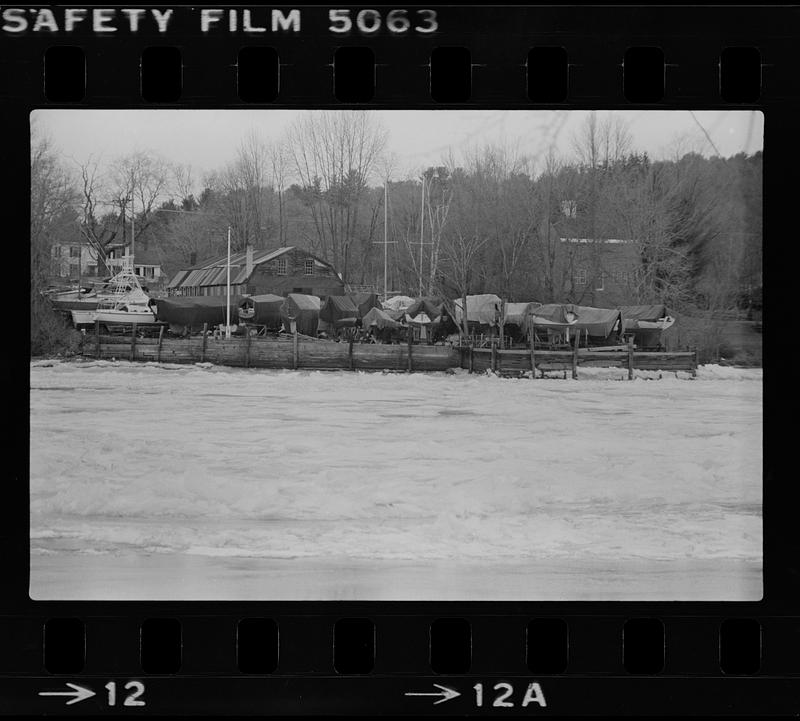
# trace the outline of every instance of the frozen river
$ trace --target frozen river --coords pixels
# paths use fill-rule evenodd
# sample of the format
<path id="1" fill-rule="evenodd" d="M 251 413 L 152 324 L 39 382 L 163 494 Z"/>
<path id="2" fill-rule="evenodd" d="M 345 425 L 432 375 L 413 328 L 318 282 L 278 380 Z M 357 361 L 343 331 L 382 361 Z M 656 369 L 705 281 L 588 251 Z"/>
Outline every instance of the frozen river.
<path id="1" fill-rule="evenodd" d="M 581 380 L 505 380 L 489 376 L 301 372 L 83 361 L 31 363 L 31 596 L 36 599 L 180 599 L 751 600 L 761 598 L 762 398 L 761 371 L 701 367 L 697 380 L 676 379 L 617 381 L 625 372 L 598 372 Z"/>

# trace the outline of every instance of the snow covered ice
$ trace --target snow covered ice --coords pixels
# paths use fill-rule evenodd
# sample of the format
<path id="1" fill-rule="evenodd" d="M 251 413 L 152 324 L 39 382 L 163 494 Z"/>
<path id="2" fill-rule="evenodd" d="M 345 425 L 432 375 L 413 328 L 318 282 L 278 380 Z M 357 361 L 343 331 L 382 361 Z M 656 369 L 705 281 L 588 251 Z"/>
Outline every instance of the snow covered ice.
<path id="1" fill-rule="evenodd" d="M 31 596 L 36 599 L 176 599 L 757 600 L 762 596 L 762 370 L 702 366 L 695 381 L 653 371 L 620 383 L 626 371 L 582 368 L 579 380 L 511 379 L 471 375 L 278 371 L 100 361 L 30 363 Z"/>

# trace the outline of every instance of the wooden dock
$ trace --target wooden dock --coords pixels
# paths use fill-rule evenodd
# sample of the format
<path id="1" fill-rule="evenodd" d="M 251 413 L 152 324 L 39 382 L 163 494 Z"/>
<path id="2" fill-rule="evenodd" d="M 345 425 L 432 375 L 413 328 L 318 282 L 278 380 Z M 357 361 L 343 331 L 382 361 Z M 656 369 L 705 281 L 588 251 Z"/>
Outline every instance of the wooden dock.
<path id="1" fill-rule="evenodd" d="M 686 371 L 696 376 L 697 362 L 697 351 L 671 352 L 658 352 L 638 351 L 631 348 L 624 351 L 596 351 L 584 348 L 569 350 L 501 350 L 494 348 L 464 348 L 462 352 L 461 367 L 477 373 L 491 370 L 501 375 L 520 375 L 535 368 L 537 372 L 560 371 L 570 372 L 573 378 L 577 378 L 577 372 L 580 367 L 622 368 L 628 370 L 628 378 L 632 379 L 634 370 Z"/>
<path id="2" fill-rule="evenodd" d="M 481 348 L 403 344 L 369 344 L 320 340 L 297 334 L 269 338 L 246 336 L 227 339 L 204 335 L 186 338 L 168 338 L 161 328 L 158 337 L 139 337 L 134 328 L 125 335 L 105 335 L 95 328 L 95 332 L 84 335 L 81 352 L 84 357 L 137 361 L 191 364 L 207 362 L 225 366 L 280 369 L 348 370 L 427 372 L 460 368 L 475 372 L 493 371 L 499 375 L 518 376 L 525 374 L 532 378 L 550 371 L 570 372 L 575 379 L 579 367 L 610 367 L 627 369 L 630 380 L 635 369 L 697 372 L 697 351 L 675 352 L 642 352 L 630 346 L 625 350 L 601 351 L 584 348 L 558 350 Z"/>
<path id="3" fill-rule="evenodd" d="M 82 356 L 94 358 L 189 364 L 207 362 L 226 366 L 280 369 L 348 370 L 441 371 L 459 367 L 460 361 L 459 349 L 447 346 L 367 344 L 318 340 L 299 335 L 274 338 L 253 337 L 215 338 L 208 335 L 186 338 L 169 338 L 162 333 L 158 338 L 138 337 L 134 332 L 127 335 L 105 335 L 88 333 L 83 339 Z"/>

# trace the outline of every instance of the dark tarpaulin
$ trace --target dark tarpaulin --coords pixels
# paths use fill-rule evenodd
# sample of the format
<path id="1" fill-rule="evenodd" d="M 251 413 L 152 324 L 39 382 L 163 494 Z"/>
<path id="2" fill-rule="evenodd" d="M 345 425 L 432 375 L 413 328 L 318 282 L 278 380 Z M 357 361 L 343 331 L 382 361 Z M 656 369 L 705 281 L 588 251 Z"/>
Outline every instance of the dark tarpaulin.
<path id="1" fill-rule="evenodd" d="M 292 293 L 287 296 L 281 308 L 281 316 L 284 326 L 287 331 L 291 329 L 291 320 L 295 319 L 297 332 L 309 336 L 316 337 L 319 319 L 320 307 L 320 297 L 309 295 Z"/>
<path id="2" fill-rule="evenodd" d="M 621 315 L 619 309 L 605 309 L 569 304 L 566 308 L 577 315 L 577 321 L 573 327 L 583 331 L 588 331 L 588 335 L 599 338 L 607 338 L 615 332 L 621 332 Z"/>
<path id="3" fill-rule="evenodd" d="M 669 312 L 666 306 L 662 304 L 655 304 L 653 305 L 618 306 L 618 310 L 621 312 L 623 320 L 623 330 L 632 330 L 636 328 L 637 324 L 639 320 L 654 322 L 667 316 L 675 317 L 673 313 Z"/>
<path id="4" fill-rule="evenodd" d="M 556 326 L 565 328 L 572 327 L 577 317 L 577 313 L 570 311 L 568 306 L 561 304 L 544 304 L 533 309 L 531 314 L 535 322 L 541 325 Z"/>
<path id="5" fill-rule="evenodd" d="M 531 315 L 535 314 L 536 309 L 542 305 L 537 302 L 516 302 L 512 303 L 506 303 L 504 309 L 505 315 L 504 320 L 504 324 L 516 325 L 521 328 L 526 329 Z"/>
<path id="6" fill-rule="evenodd" d="M 252 317 L 242 318 L 244 321 L 266 326 L 276 327 L 281 324 L 281 319 L 280 310 L 285 298 L 272 294 L 265 294 L 263 295 L 255 295 L 241 300 L 238 306 L 241 315 L 242 310 L 254 309 Z"/>
<path id="7" fill-rule="evenodd" d="M 439 317 L 444 310 L 442 300 L 437 298 L 429 297 L 423 297 L 415 300 L 413 304 L 406 309 L 405 313 L 412 319 L 421 313 L 425 313 L 432 321 Z"/>
<path id="8" fill-rule="evenodd" d="M 382 309 L 382 305 L 376 293 L 353 293 L 347 295 L 358 309 L 358 317 L 363 318 L 371 309 L 375 308 Z"/>
<path id="9" fill-rule="evenodd" d="M 156 314 L 158 320 L 172 325 L 196 328 L 206 323 L 210 326 L 226 323 L 226 296 L 171 297 L 156 300 Z M 230 316 L 231 324 L 236 323 L 238 306 L 241 301 L 241 296 L 231 296 Z"/>
<path id="10" fill-rule="evenodd" d="M 321 306 L 319 313 L 319 320 L 328 324 L 334 324 L 345 319 L 360 317 L 358 307 L 349 296 L 329 296 Z"/>
<path id="11" fill-rule="evenodd" d="M 389 312 L 378 308 L 373 308 L 362 318 L 362 325 L 364 329 L 372 327 L 376 327 L 380 330 L 387 329 L 398 329 L 403 327 L 402 324 L 392 317 Z"/>

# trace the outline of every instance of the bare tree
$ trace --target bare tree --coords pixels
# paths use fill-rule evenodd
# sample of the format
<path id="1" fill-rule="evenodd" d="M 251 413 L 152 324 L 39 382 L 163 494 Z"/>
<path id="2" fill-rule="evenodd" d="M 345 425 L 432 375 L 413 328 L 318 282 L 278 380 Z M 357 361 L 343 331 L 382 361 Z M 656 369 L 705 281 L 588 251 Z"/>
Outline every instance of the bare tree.
<path id="1" fill-rule="evenodd" d="M 33 288 L 43 289 L 50 267 L 51 248 L 56 227 L 68 212 L 73 210 L 78 200 L 78 196 L 73 177 L 59 156 L 51 140 L 45 136 L 40 135 L 32 137 L 31 158 L 31 199 L 30 212 L 31 278 Z"/>
<path id="2" fill-rule="evenodd" d="M 341 111 L 337 112 L 309 113 L 297 120 L 289 130 L 288 145 L 305 203 L 311 214 L 317 235 L 317 250 L 336 266 L 346 281 L 349 274 L 350 253 L 356 239 L 360 205 L 367 192 L 367 183 L 386 142 L 387 134 L 373 116 L 364 111 Z"/>
<path id="3" fill-rule="evenodd" d="M 450 173 L 447 167 L 439 166 L 425 171 L 425 190 L 424 203 L 427 219 L 427 225 L 430 238 L 429 270 L 427 288 L 428 295 L 432 294 L 439 269 L 442 243 L 442 235 L 448 216 L 452 199 L 452 188 L 449 177 Z"/>
<path id="4" fill-rule="evenodd" d="M 137 234 L 144 234 L 152 220 L 152 212 L 166 196 L 170 194 L 170 177 L 173 173 L 172 167 L 166 160 L 155 154 L 143 151 L 139 151 L 119 158 L 110 167 L 109 178 L 110 202 L 120 209 L 120 213 L 123 217 L 130 204 L 136 219 Z M 125 233 L 123 225 L 123 238 Z"/>
<path id="5" fill-rule="evenodd" d="M 109 248 L 124 227 L 124 218 L 129 199 L 127 195 L 121 202 L 119 216 L 112 212 L 110 203 L 104 197 L 103 182 L 98 160 L 91 156 L 79 166 L 80 182 L 81 234 L 95 253 L 98 263 L 98 270 L 102 275 L 110 272 L 108 265 L 108 256 Z"/>
<path id="6" fill-rule="evenodd" d="M 277 195 L 278 213 L 278 242 L 279 246 L 283 246 L 285 242 L 285 228 L 284 193 L 289 172 L 290 164 L 290 157 L 285 139 L 271 145 L 269 151 L 269 159 L 271 167 L 272 182 L 274 190 Z"/>
<path id="7" fill-rule="evenodd" d="M 61 159 L 51 140 L 42 134 L 34 123 L 32 127 L 31 148 L 30 240 L 31 252 L 30 279 L 31 287 L 30 310 L 30 348 L 32 354 L 51 352 L 56 348 L 60 350 L 68 346 L 70 333 L 61 319 L 55 315 L 42 293 L 46 288 L 51 268 L 52 248 L 59 236 L 73 237 L 77 230 L 75 207 L 78 197 L 72 174 Z"/>
<path id="8" fill-rule="evenodd" d="M 263 247 L 272 233 L 272 206 L 274 166 L 271 162 L 271 148 L 262 141 L 256 132 L 252 131 L 241 142 L 235 159 L 220 172 L 211 176 L 207 182 L 219 193 L 221 211 L 233 229 L 234 247 L 240 250 L 250 243 L 255 247 Z"/>

